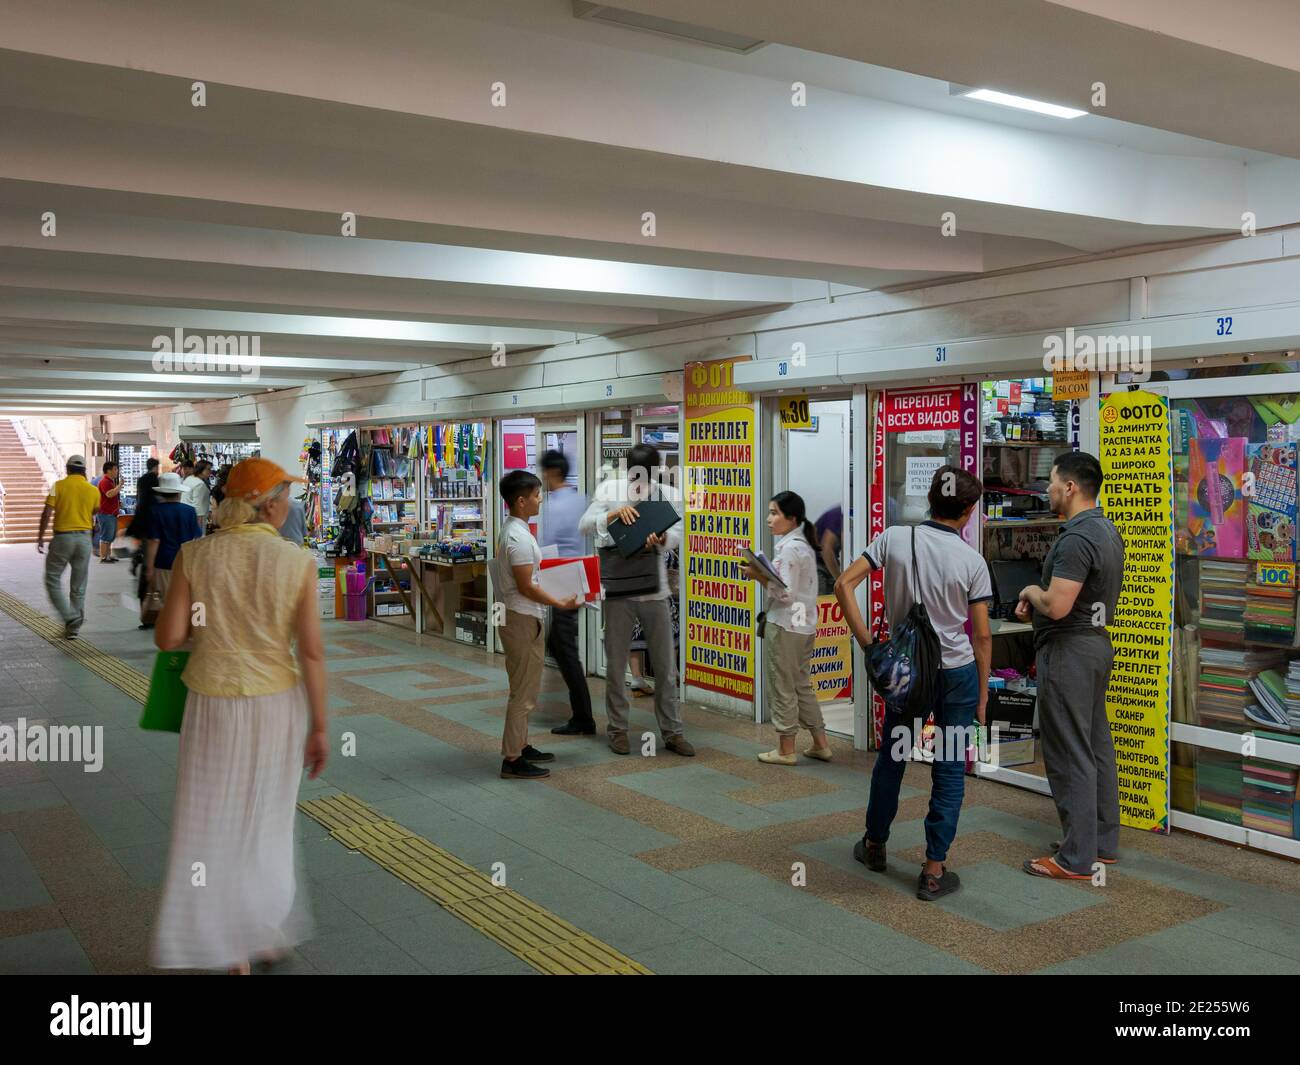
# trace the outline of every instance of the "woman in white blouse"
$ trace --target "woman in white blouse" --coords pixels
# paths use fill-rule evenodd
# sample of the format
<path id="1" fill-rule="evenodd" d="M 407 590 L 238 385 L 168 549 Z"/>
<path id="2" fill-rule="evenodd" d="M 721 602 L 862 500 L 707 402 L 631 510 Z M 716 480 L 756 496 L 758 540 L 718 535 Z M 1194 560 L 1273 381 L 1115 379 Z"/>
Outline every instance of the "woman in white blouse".
<path id="1" fill-rule="evenodd" d="M 830 762 L 832 756 L 820 707 L 811 685 L 810 669 L 817 624 L 816 532 L 807 517 L 805 503 L 800 495 L 786 490 L 773 497 L 768 506 L 767 524 L 776 541 L 773 565 L 782 583 L 773 582 L 763 573 L 742 563 L 742 574 L 764 585 L 767 605 L 765 658 L 768 664 L 768 689 L 772 721 L 779 735 L 779 748 L 758 755 L 758 759 L 767 764 L 796 765 L 795 742 L 799 727 L 809 729 L 814 744 L 803 752 L 808 757 Z"/>

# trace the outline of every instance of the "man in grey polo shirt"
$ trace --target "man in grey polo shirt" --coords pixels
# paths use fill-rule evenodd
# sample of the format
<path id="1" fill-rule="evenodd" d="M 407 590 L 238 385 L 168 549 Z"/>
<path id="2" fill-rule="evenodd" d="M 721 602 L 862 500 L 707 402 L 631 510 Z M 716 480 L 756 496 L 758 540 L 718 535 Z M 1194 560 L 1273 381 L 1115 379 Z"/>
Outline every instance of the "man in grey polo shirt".
<path id="1" fill-rule="evenodd" d="M 1063 879 L 1090 879 L 1096 862 L 1110 864 L 1118 859 L 1119 797 L 1114 749 L 1105 703 L 1113 653 L 1107 627 L 1113 617 L 1123 582 L 1124 548 L 1119 531 L 1096 504 L 1103 474 L 1096 458 L 1083 452 L 1067 452 L 1056 459 L 1049 484 L 1049 498 L 1054 510 L 1066 520 L 1044 563 L 1041 586 L 1030 585 L 1021 591 L 1016 613 L 1023 622 L 1032 618 L 1036 650 L 1039 727 L 1046 773 L 1064 833 L 1055 855 L 1026 861 L 1023 869 L 1032 875 Z"/>

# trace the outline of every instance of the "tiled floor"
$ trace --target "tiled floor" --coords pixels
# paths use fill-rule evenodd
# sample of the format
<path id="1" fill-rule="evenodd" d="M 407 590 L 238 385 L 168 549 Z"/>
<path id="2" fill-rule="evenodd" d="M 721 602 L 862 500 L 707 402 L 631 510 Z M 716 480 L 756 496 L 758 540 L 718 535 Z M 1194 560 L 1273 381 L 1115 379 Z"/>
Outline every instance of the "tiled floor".
<path id="1" fill-rule="evenodd" d="M 568 717 L 559 677 L 549 670 L 534 737 L 558 753 L 553 776 L 545 783 L 502 782 L 497 775 L 505 686 L 503 669 L 485 654 L 380 623 L 326 622 L 333 735 L 355 741 L 355 756 L 334 755 L 322 779 L 302 784 L 304 798 L 346 790 L 482 870 L 503 869 L 509 886 L 659 973 L 1300 973 L 1300 865 L 1182 834 L 1167 838 L 1125 831 L 1122 859 L 1105 888 L 1040 881 L 1018 871 L 1022 858 L 1043 853 L 1058 831 L 1049 799 L 971 779 L 951 863 L 964 876 L 964 891 L 930 907 L 912 895 L 922 849 L 928 779 L 923 769 L 909 769 L 885 875 L 868 874 L 849 854 L 859 834 L 871 757 L 839 743 L 834 765 L 761 766 L 753 756 L 772 744 L 766 729 L 694 708 L 686 712 L 698 758 L 615 756 L 599 738 L 551 738 L 544 730 Z M 98 774 L 60 764 L 0 763 L 0 973 L 146 971 L 147 947 L 169 832 L 177 738 L 138 730 L 139 705 L 0 613 L 0 719 L 104 726 L 104 765 Z M 300 817 L 299 858 L 317 929 L 281 973 L 532 973 L 518 958 Z M 154 656 L 148 633 L 137 632 L 127 566 L 92 564 L 86 639 L 147 673 Z M 0 547 L 0 587 L 45 611 L 39 557 L 30 546 Z M 653 714 L 638 700 L 633 725 L 653 731 Z"/>

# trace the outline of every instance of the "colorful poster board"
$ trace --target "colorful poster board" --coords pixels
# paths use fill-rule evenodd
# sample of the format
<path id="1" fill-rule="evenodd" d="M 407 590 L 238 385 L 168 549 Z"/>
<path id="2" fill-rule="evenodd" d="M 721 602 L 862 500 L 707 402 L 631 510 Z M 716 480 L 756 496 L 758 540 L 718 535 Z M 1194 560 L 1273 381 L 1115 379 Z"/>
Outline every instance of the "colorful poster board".
<path id="1" fill-rule="evenodd" d="M 852 697 L 852 637 L 841 607 L 833 593 L 818 597 L 818 620 L 811 666 L 811 686 L 819 702 L 825 702 Z"/>
<path id="2" fill-rule="evenodd" d="M 1242 494 L 1246 439 L 1239 437 L 1195 438 L 1190 441 L 1189 494 L 1189 552 L 1205 557 L 1241 558 L 1245 556 L 1245 527 L 1246 507 Z"/>
<path id="3" fill-rule="evenodd" d="M 1248 468 L 1242 491 L 1247 500 L 1246 515 L 1246 558 L 1261 561 L 1290 562 L 1295 559 L 1297 502 L 1297 448 L 1294 442 L 1247 444 Z"/>
<path id="4" fill-rule="evenodd" d="M 684 685 L 751 703 L 754 699 L 755 663 L 755 584 L 739 575 L 739 551 L 757 545 L 755 514 L 755 412 L 752 394 L 734 387 L 733 366 L 748 356 L 688 364 L 685 368 L 685 445 L 683 457 L 686 533 L 683 551 L 685 594 L 682 627 L 685 651 Z"/>
<path id="5" fill-rule="evenodd" d="M 1169 829 L 1169 729 L 1174 590 L 1174 524 L 1172 459 L 1167 398 L 1144 391 L 1114 392 L 1101 403 L 1099 458 L 1104 478 L 1100 504 L 1121 533 L 1126 548 L 1123 587 L 1109 630 L 1115 655 L 1105 704 L 1116 751 L 1122 825 L 1167 833 Z"/>

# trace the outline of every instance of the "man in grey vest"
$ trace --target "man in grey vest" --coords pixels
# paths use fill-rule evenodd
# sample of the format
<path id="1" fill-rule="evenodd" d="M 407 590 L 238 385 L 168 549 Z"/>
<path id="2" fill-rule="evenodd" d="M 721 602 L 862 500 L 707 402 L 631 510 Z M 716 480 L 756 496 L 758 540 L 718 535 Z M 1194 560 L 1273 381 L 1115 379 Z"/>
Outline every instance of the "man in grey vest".
<path id="1" fill-rule="evenodd" d="M 692 757 L 696 752 L 684 735 L 677 688 L 678 677 L 670 607 L 665 552 L 677 549 L 681 542 L 683 525 L 680 521 L 661 535 L 651 535 L 647 541 L 647 572 L 629 575 L 624 588 L 607 578 L 606 559 L 617 565 L 618 560 L 608 528 L 611 521 L 636 522 L 636 504 L 654 498 L 669 501 L 681 515 L 681 493 L 661 475 L 665 472 L 657 449 L 645 443 L 632 446 L 625 459 L 626 476 L 606 478 L 596 489 L 592 502 L 579 523 L 580 534 L 593 536 L 598 551 L 602 551 L 602 582 L 607 592 L 602 607 L 605 628 L 607 733 L 610 749 L 619 754 L 629 754 L 629 700 L 623 683 L 635 624 L 639 621 L 645 634 L 650 661 L 655 675 L 654 709 L 666 748 L 683 757 Z"/>
<path id="2" fill-rule="evenodd" d="M 1106 695 L 1113 655 L 1107 627 L 1113 618 L 1123 583 L 1124 547 L 1119 531 L 1096 504 L 1103 474 L 1096 458 L 1081 451 L 1059 455 L 1050 473 L 1049 500 L 1063 520 L 1059 535 L 1044 562 L 1041 586 L 1029 585 L 1021 591 L 1016 614 L 1021 621 L 1033 621 L 1036 652 L 1039 727 L 1046 773 L 1064 833 L 1053 855 L 1026 861 L 1023 868 L 1031 875 L 1060 879 L 1091 879 L 1095 863 L 1111 864 L 1118 859 L 1119 797 L 1114 748 L 1106 711 Z"/>

